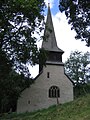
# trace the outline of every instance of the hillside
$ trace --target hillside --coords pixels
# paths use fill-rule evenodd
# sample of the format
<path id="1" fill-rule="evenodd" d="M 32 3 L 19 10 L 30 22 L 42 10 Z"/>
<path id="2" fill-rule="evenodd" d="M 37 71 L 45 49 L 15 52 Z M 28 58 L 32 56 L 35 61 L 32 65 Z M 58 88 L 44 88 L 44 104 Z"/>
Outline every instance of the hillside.
<path id="1" fill-rule="evenodd" d="M 0 120 L 90 120 L 90 95 L 87 95 L 81 98 L 77 98 L 79 99 L 75 100 L 72 102 L 67 103 L 62 105 L 54 106 L 51 107 L 47 109 L 45 109 L 38 111 L 30 113 L 18 114 L 14 113 L 12 114 L 8 114 L 7 116 L 7 114 L 0 118 Z"/>

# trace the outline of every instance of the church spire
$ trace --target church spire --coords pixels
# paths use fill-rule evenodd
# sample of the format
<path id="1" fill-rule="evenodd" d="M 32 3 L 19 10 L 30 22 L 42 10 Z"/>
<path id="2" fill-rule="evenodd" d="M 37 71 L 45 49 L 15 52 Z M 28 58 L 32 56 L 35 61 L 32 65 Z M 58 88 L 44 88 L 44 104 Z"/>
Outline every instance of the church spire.
<path id="1" fill-rule="evenodd" d="M 50 3 L 48 3 L 48 11 L 46 23 L 44 35 L 45 37 L 45 39 L 42 44 L 42 48 L 43 48 L 48 51 L 53 51 L 60 52 L 64 53 L 63 52 L 62 50 L 58 48 L 55 35 L 53 24 L 52 19 L 50 8 Z"/>
<path id="2" fill-rule="evenodd" d="M 54 65 L 63 65 L 62 60 L 62 55 L 64 52 L 64 51 L 58 48 L 55 35 L 53 24 L 52 19 L 50 8 L 50 4 L 48 4 L 48 11 L 46 23 L 44 34 L 45 40 L 43 40 L 42 44 L 42 48 L 44 48 L 47 52 L 46 53 L 47 55 L 46 64 L 50 64 L 51 66 L 51 64 Z M 41 72 L 43 68 L 42 61 L 39 61 L 39 74 Z"/>

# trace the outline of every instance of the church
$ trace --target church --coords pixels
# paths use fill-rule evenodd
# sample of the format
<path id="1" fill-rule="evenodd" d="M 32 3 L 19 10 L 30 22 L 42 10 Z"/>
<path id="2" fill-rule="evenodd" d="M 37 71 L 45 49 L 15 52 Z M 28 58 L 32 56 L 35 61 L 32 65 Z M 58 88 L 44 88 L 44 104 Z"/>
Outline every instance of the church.
<path id="1" fill-rule="evenodd" d="M 36 76 L 34 84 L 33 84 L 28 88 L 22 91 L 21 95 L 18 100 L 17 103 L 17 113 L 28 112 L 30 112 L 44 108 L 47 108 L 53 105 L 62 104 L 73 100 L 73 83 L 70 79 L 64 72 L 64 65 L 62 61 L 62 54 L 65 52 L 59 48 L 58 48 L 55 35 L 52 19 L 50 8 L 50 6 L 48 6 L 48 12 L 47 16 L 46 25 L 44 33 L 45 36 L 48 36 L 45 41 L 42 42 L 42 48 L 44 48 L 48 53 L 47 55 L 46 66 L 41 66 L 41 64 L 39 64 L 39 74 Z"/>

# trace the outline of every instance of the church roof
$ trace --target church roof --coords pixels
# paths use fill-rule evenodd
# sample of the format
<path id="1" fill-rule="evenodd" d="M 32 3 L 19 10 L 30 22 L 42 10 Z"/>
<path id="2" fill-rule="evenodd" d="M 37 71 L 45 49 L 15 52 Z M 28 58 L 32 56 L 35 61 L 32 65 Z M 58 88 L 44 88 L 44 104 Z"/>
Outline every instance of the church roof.
<path id="1" fill-rule="evenodd" d="M 46 23 L 44 34 L 45 39 L 42 44 L 42 48 L 43 48 L 48 51 L 51 51 L 64 53 L 64 51 L 58 48 L 55 35 L 53 24 L 52 19 L 50 8 L 50 6 L 48 6 L 48 11 Z"/>

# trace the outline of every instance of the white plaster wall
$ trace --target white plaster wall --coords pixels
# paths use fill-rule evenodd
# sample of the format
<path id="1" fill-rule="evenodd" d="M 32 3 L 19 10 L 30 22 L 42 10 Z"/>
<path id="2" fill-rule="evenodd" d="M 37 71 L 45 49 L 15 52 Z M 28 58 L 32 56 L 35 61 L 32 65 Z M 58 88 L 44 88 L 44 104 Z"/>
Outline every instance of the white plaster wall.
<path id="1" fill-rule="evenodd" d="M 37 79 L 36 81 L 35 79 L 35 83 L 30 86 L 30 88 L 25 89 L 22 93 L 20 98 L 18 99 L 17 106 L 17 112 L 25 112 L 29 111 L 28 112 L 44 108 L 46 108 L 52 105 L 57 104 L 57 99 L 55 98 L 49 98 L 48 95 L 48 91 L 50 87 L 54 85 L 59 87 L 60 91 L 60 94 L 59 103 L 63 103 L 68 102 L 73 100 L 73 87 L 72 83 L 67 77 L 64 73 L 64 69 L 63 66 L 51 65 L 47 65 L 47 66 L 43 68 L 43 72 Z M 50 72 L 50 78 L 47 78 L 47 72 Z M 28 104 L 28 101 L 30 101 L 30 104 Z"/>

